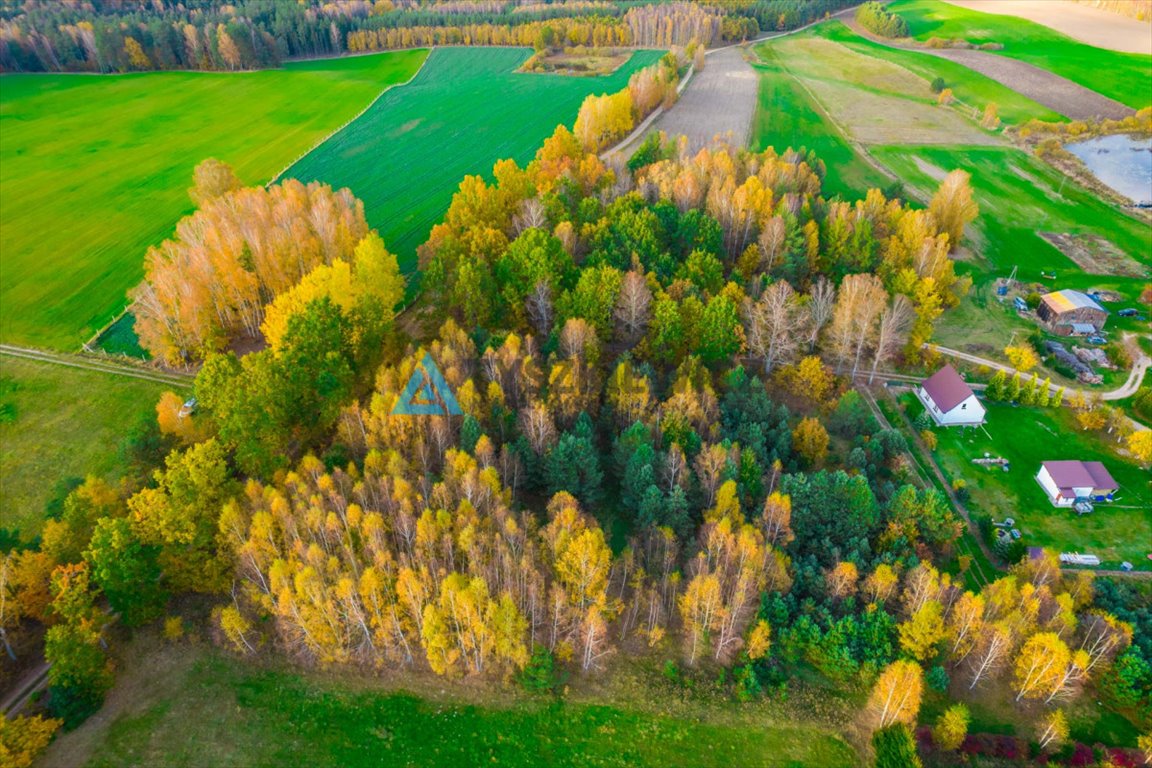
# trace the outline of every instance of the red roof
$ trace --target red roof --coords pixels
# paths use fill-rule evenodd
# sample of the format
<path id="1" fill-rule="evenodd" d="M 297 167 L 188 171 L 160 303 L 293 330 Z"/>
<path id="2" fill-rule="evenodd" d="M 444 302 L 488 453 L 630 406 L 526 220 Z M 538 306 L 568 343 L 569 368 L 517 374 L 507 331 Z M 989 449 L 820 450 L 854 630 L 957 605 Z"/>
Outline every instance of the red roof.
<path id="1" fill-rule="evenodd" d="M 1076 488 L 1091 488 L 1095 490 L 1114 491 L 1119 487 L 1102 463 L 1097 461 L 1086 462 L 1075 460 L 1064 460 L 1062 461 L 1046 461 L 1041 464 L 1048 472 L 1055 484 L 1064 495 L 1073 495 L 1071 489 Z M 1063 493 L 1067 490 L 1068 494 Z"/>
<path id="2" fill-rule="evenodd" d="M 922 382 L 922 387 L 941 412 L 946 413 L 973 395 L 973 391 L 949 363 L 930 377 Z"/>

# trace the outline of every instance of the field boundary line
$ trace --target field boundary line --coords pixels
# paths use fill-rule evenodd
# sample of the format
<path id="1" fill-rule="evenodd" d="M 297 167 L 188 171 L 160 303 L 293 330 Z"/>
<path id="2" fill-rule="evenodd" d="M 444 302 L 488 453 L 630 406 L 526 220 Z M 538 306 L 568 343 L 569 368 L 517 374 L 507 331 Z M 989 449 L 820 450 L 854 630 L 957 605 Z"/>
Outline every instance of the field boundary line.
<path id="1" fill-rule="evenodd" d="M 387 86 L 374 97 L 370 103 L 354 116 L 338 127 L 317 141 L 313 145 L 290 162 L 269 180 L 264 186 L 267 187 L 277 182 L 289 169 L 365 114 L 370 109 L 388 92 L 394 88 L 405 86 L 413 82 L 421 73 L 429 60 L 435 53 L 439 46 L 428 47 L 428 53 L 415 73 L 406 81 L 399 83 L 394 83 Z"/>

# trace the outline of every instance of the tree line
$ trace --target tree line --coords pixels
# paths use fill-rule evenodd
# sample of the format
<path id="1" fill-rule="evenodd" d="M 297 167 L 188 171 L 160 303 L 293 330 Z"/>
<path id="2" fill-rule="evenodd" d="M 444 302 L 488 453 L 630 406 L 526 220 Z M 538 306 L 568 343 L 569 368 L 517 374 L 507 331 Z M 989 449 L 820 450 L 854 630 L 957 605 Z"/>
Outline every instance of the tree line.
<path id="1" fill-rule="evenodd" d="M 0 21 L 0 72 L 118 72 L 179 69 L 231 71 L 278 67 L 287 59 L 435 45 L 492 45 L 687 46 L 693 39 L 706 43 L 753 38 L 760 29 L 787 29 L 809 22 L 844 4 L 839 0 L 805 3 L 798 0 L 764 0 L 734 4 L 599 2 L 551 3 L 413 2 L 406 0 L 289 3 L 247 0 L 225 5 L 206 0 L 161 5 L 145 0 L 129 0 L 112 4 L 62 4 L 20 0 Z"/>
<path id="2" fill-rule="evenodd" d="M 590 152 L 599 151 L 628 136 L 636 126 L 659 107 L 669 107 L 676 102 L 682 70 L 687 69 L 687 62 L 700 47 L 693 41 L 686 50 L 674 50 L 665 55 L 660 62 L 633 73 L 624 89 L 613 94 L 589 95 L 581 105 L 573 130 L 583 147 Z"/>

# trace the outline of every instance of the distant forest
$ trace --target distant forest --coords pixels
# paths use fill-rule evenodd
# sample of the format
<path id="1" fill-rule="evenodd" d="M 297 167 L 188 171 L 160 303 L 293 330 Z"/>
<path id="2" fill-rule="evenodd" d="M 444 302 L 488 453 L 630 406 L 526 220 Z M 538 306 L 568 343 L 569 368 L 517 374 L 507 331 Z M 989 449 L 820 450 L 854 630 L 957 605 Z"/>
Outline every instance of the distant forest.
<path id="1" fill-rule="evenodd" d="M 552 2 L 481 0 L 305 0 L 297 3 L 278 0 L 96 0 L 74 3 L 45 3 L 38 0 L 11 0 L 0 5 L 0 72 L 86 72 L 113 73 L 150 70 L 244 70 L 277 67 L 285 60 L 338 55 L 349 52 L 435 45 L 487 44 L 550 45 L 610 44 L 663 46 L 686 45 L 695 40 L 707 44 L 752 38 L 764 30 L 783 30 L 802 25 L 848 5 L 848 0 L 704 0 L 698 3 L 642 0 L 559 0 Z"/>

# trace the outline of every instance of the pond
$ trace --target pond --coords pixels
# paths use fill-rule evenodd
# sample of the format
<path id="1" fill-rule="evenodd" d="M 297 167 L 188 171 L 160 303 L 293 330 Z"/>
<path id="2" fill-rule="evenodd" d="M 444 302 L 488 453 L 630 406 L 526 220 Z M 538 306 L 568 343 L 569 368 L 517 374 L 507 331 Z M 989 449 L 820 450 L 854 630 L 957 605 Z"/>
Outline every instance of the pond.
<path id="1" fill-rule="evenodd" d="M 1152 204 L 1152 139 L 1142 139 L 1127 135 L 1111 135 L 1065 145 L 1066 149 L 1083 161 L 1096 177 L 1113 189 L 1137 203 Z"/>

